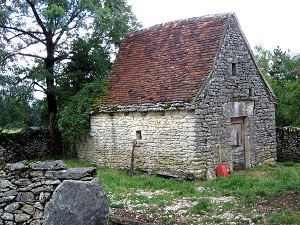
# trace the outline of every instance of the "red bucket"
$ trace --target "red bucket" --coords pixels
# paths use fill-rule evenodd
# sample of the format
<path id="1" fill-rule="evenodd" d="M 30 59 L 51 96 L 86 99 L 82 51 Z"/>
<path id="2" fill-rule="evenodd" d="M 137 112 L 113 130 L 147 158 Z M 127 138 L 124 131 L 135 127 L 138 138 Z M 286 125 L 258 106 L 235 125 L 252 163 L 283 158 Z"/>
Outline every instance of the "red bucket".
<path id="1" fill-rule="evenodd" d="M 220 165 L 222 166 L 217 166 L 216 168 L 216 172 L 217 176 L 218 176 L 228 177 L 228 170 L 226 165 Z"/>

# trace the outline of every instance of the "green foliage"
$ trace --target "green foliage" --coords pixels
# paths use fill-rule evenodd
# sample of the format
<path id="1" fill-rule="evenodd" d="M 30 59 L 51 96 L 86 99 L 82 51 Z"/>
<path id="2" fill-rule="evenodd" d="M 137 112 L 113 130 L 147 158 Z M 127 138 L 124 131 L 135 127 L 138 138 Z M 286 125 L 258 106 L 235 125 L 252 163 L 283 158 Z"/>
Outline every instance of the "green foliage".
<path id="1" fill-rule="evenodd" d="M 43 91 L 47 99 L 47 107 L 40 105 L 40 111 L 44 113 L 44 109 L 48 109 L 48 118 L 51 118 L 50 125 L 51 136 L 50 147 L 51 153 L 57 153 L 58 133 L 57 127 L 61 126 L 63 135 L 66 139 L 66 145 L 70 145 L 71 139 L 83 134 L 87 130 L 90 110 L 94 100 L 92 98 L 102 92 L 103 82 L 110 70 L 112 62 L 125 34 L 140 27 L 126 0 L 107 0 L 103 1 L 93 0 L 59 0 L 29 1 L 21 0 L 19 1 L 5 1 L 1 3 L 0 14 L 0 61 L 1 71 L 5 71 L 5 76 L 11 80 L 12 88 L 16 85 L 24 85 L 34 91 Z M 61 124 L 58 125 L 57 113 L 59 113 Z M 3 72 L 0 77 L 5 77 Z M 66 128 L 71 125 L 70 130 Z M 72 121 L 72 124 L 67 121 Z"/>
<path id="2" fill-rule="evenodd" d="M 93 39 L 87 39 L 87 40 L 79 38 L 72 46 L 72 50 L 75 54 L 71 57 L 71 61 L 67 63 L 65 68 L 61 76 L 57 81 L 59 85 L 57 89 L 58 101 L 59 107 L 63 107 L 69 100 L 73 96 L 82 89 L 88 84 L 96 81 L 97 85 L 101 80 L 105 80 L 112 66 L 112 62 L 110 60 L 109 53 L 101 46 L 101 42 Z"/>
<path id="3" fill-rule="evenodd" d="M 103 90 L 103 86 L 104 82 L 103 80 L 97 80 L 90 83 L 86 83 L 76 94 L 69 98 L 66 103 L 63 107 L 59 114 L 59 123 L 61 127 L 61 130 L 64 141 L 65 146 L 65 150 L 72 154 L 76 143 L 84 138 L 85 134 L 89 131 L 90 125 L 90 114 L 93 108 L 94 100 Z"/>
<path id="4" fill-rule="evenodd" d="M 210 199 L 206 198 L 201 198 L 203 199 L 200 199 L 196 205 L 192 207 L 191 211 L 193 212 L 191 213 L 198 214 L 203 214 L 210 210 L 213 206 L 213 205 Z"/>
<path id="5" fill-rule="evenodd" d="M 255 53 L 258 63 L 263 74 L 269 82 L 277 98 L 278 104 L 276 108 L 276 125 L 280 127 L 281 126 L 300 126 L 300 103 L 298 100 L 300 96 L 300 54 L 293 54 L 290 52 L 283 52 L 278 46 L 273 52 L 266 50 L 260 46 L 255 46 Z"/>
<path id="6" fill-rule="evenodd" d="M 300 214 L 299 212 L 295 212 L 290 210 L 287 210 L 283 212 L 272 212 L 265 220 L 266 224 L 278 225 L 287 224 L 292 224 L 297 225 L 295 224 L 300 224 Z"/>

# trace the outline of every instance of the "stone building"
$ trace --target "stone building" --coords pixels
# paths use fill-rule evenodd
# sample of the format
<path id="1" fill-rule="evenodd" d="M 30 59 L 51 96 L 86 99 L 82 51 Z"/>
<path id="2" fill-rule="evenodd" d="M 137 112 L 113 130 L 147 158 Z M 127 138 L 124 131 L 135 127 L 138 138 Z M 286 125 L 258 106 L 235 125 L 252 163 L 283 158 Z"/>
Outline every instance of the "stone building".
<path id="1" fill-rule="evenodd" d="M 196 178 L 205 178 L 208 172 L 215 171 L 216 166 L 226 164 L 231 172 L 276 160 L 275 96 L 259 70 L 251 50 L 234 13 L 228 13 L 181 20 L 158 25 L 129 34 L 125 38 L 115 62 L 113 70 L 107 82 L 108 94 L 102 98 L 97 111 L 91 115 L 91 131 L 85 142 L 81 144 L 78 150 L 79 159 L 105 166 L 124 169 L 130 168 L 133 148 L 134 150 L 134 168 L 151 173 L 175 175 L 182 174 Z"/>

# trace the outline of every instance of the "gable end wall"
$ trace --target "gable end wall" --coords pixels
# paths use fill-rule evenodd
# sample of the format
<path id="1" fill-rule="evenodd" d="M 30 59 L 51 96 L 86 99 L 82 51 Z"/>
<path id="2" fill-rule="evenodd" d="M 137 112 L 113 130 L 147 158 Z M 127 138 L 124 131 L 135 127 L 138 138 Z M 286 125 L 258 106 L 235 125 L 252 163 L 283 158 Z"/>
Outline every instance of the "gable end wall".
<path id="1" fill-rule="evenodd" d="M 243 38 L 238 25 L 235 19 L 231 17 L 223 40 L 223 44 L 220 49 L 213 71 L 203 91 L 201 92 L 197 101 L 196 117 L 198 146 L 200 152 L 208 155 L 207 165 L 213 169 L 218 165 L 226 164 L 229 169 L 233 170 L 232 160 L 236 160 L 234 155 L 236 150 L 232 145 L 231 138 L 231 122 L 232 118 L 240 117 L 244 122 L 245 167 L 255 166 L 264 163 L 276 161 L 276 139 L 275 116 L 275 105 L 269 91 L 260 74 L 252 57 L 247 44 Z M 232 76 L 232 63 L 236 64 L 237 76 Z"/>

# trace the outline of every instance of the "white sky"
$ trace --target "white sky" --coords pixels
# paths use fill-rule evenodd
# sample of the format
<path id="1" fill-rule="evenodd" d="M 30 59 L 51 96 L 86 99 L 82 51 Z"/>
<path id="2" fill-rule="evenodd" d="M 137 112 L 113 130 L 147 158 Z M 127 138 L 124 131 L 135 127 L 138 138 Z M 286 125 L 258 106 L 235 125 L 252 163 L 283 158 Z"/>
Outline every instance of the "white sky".
<path id="1" fill-rule="evenodd" d="M 201 16 L 211 14 L 231 12 L 235 12 L 244 33 L 248 41 L 252 48 L 259 43 L 265 48 L 271 51 L 278 46 L 285 51 L 290 50 L 294 52 L 300 53 L 300 0 L 212 0 L 128 0 L 128 4 L 132 6 L 132 10 L 139 20 L 143 24 L 145 28 L 150 26 L 175 20 Z"/>

